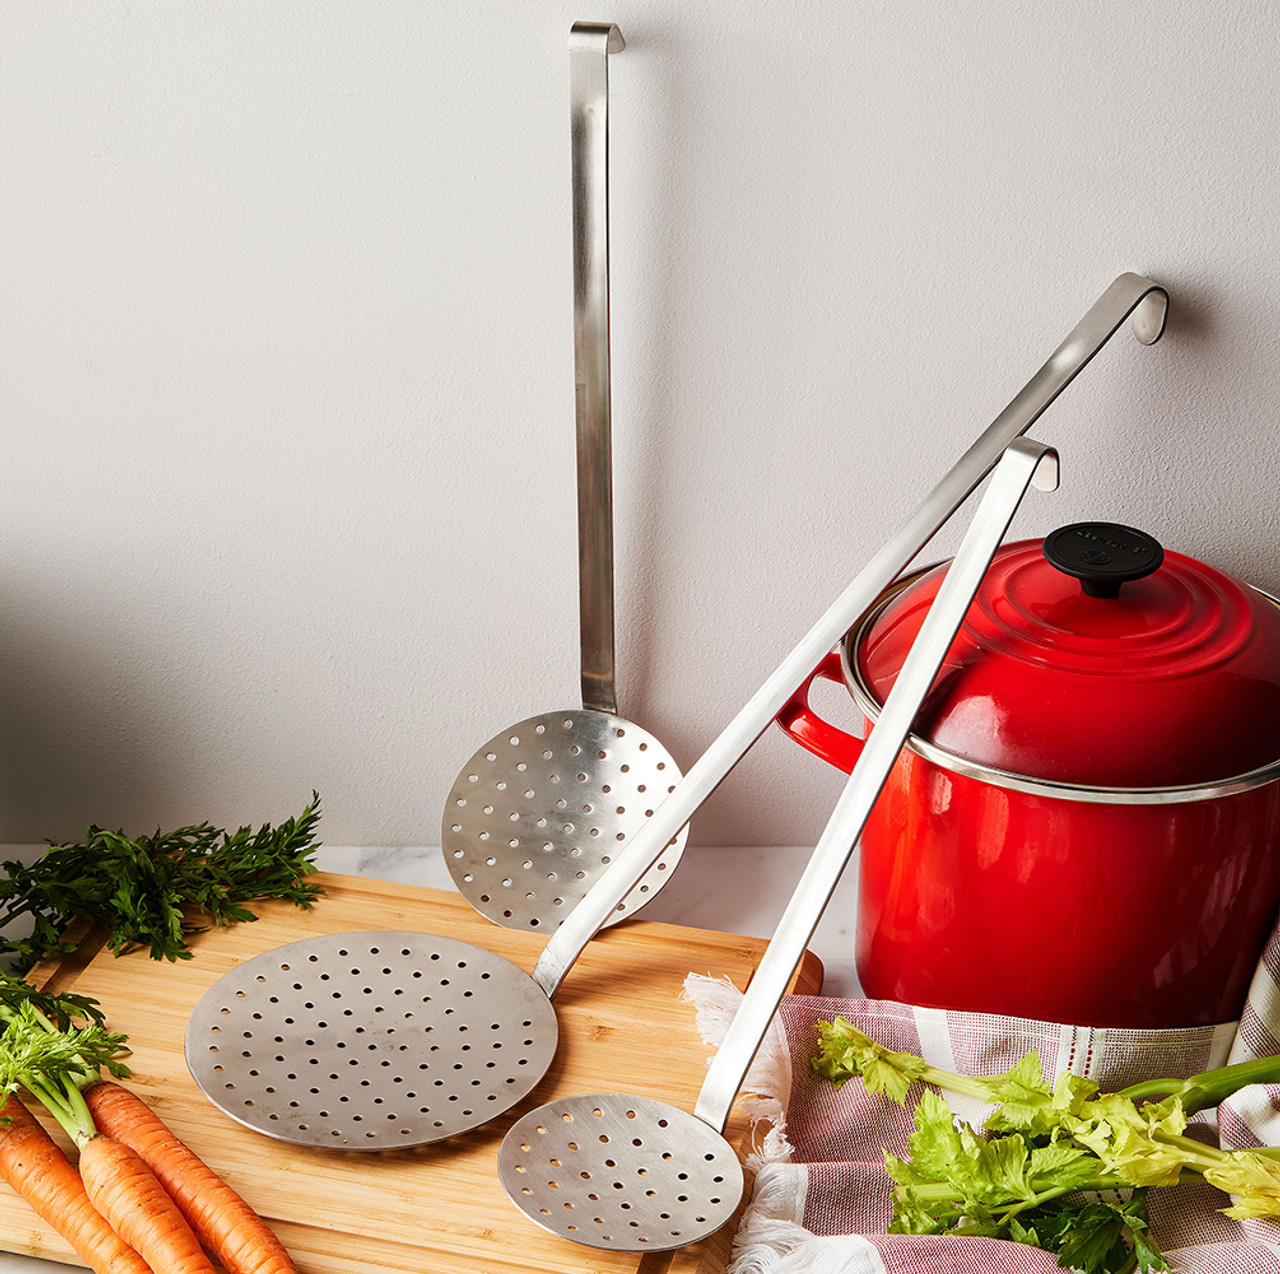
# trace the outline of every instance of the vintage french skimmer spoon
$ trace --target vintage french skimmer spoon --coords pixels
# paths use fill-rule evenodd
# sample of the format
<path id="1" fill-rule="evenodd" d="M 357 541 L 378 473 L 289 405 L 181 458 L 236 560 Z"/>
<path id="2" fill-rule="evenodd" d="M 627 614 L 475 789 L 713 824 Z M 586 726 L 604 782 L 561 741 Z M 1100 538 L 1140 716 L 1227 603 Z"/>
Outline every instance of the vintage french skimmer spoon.
<path id="1" fill-rule="evenodd" d="M 744 1183 L 738 1156 L 723 1134 L 735 1097 L 915 718 L 984 574 L 1028 486 L 1057 488 L 1057 455 L 1044 445 L 1020 437 L 1005 452 L 865 747 L 783 915 L 704 1082 L 692 1114 L 661 1101 L 619 1094 L 593 1094 L 555 1100 L 519 1118 L 506 1135 L 499 1154 L 499 1177 L 512 1200 L 534 1222 L 563 1237 L 596 1248 L 642 1251 L 676 1248 L 712 1234 L 730 1218 L 741 1199 Z"/>
<path id="2" fill-rule="evenodd" d="M 651 733 L 617 715 L 615 680 L 609 319 L 608 116 L 608 55 L 625 47 L 619 29 L 612 24 L 574 23 L 570 34 L 570 65 L 581 674 L 582 707 L 531 717 L 501 731 L 475 752 L 461 770 L 447 798 L 442 818 L 442 852 L 458 891 L 478 911 L 496 923 L 512 928 L 553 930 L 615 858 L 620 848 L 682 777 L 672 755 Z M 678 864 L 688 832 L 678 827 L 640 879 L 616 904 L 604 923 L 613 923 L 648 901 Z"/>

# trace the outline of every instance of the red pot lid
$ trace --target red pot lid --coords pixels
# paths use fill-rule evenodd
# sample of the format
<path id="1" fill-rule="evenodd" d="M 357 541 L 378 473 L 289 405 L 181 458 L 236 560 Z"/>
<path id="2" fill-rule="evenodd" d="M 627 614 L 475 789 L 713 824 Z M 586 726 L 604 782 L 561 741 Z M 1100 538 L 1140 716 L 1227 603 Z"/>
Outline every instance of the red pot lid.
<path id="1" fill-rule="evenodd" d="M 1217 784 L 1280 760 L 1280 604 L 1224 573 L 1161 547 L 1138 531 L 1112 524 L 1086 523 L 1063 528 L 1045 539 L 1007 543 L 998 551 L 916 722 L 915 732 L 943 751 L 973 764 L 1031 778 L 1091 787 L 1141 788 Z M 877 703 L 883 704 L 945 572 L 945 564 L 924 574 L 890 600 L 858 638 L 857 665 L 863 684 Z"/>

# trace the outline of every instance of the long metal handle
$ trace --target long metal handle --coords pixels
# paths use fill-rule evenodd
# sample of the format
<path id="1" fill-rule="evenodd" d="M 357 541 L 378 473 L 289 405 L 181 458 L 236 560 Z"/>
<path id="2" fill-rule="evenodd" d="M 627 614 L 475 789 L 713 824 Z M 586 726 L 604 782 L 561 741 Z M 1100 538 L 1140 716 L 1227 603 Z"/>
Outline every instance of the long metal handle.
<path id="1" fill-rule="evenodd" d="M 547 994 L 552 995 L 581 952 L 625 896 L 765 730 L 808 675 L 915 556 L 989 472 L 1012 441 L 1029 428 L 1131 315 L 1135 335 L 1142 344 L 1153 344 L 1163 332 L 1168 300 L 1166 292 L 1149 278 L 1125 272 L 1113 282 L 1041 368 L 928 495 L 910 520 L 886 543 L 725 728 L 556 930 L 532 973 Z"/>
<path id="2" fill-rule="evenodd" d="M 981 581 L 1029 485 L 1052 491 L 1058 484 L 1057 454 L 1042 444 L 1019 437 L 1006 450 L 868 739 L 706 1076 L 693 1113 L 718 1131 L 723 1131 L 738 1090 L 866 822 Z"/>
<path id="3" fill-rule="evenodd" d="M 609 294 L 608 142 L 608 55 L 626 47 L 616 25 L 580 22 L 572 25 L 569 41 L 574 292 L 575 394 L 579 541 L 579 595 L 582 697 L 584 708 L 616 714 L 614 630 Z"/>

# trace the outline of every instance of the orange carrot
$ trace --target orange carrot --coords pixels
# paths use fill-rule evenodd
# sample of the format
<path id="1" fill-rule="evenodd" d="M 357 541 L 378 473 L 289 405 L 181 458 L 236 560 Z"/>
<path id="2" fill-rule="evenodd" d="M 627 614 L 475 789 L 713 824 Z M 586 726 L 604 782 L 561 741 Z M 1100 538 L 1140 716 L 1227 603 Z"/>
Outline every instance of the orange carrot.
<path id="1" fill-rule="evenodd" d="M 251 1207 L 172 1132 L 147 1104 L 123 1086 L 103 1080 L 85 1088 L 85 1097 L 99 1130 L 134 1149 L 144 1160 L 179 1207 L 204 1247 L 231 1274 L 296 1274 L 295 1266 L 280 1241 Z"/>
<path id="2" fill-rule="evenodd" d="M 117 1234 L 91 1202 L 80 1177 L 58 1145 L 16 1097 L 11 1096 L 0 1107 L 0 1134 L 0 1176 L 32 1206 L 33 1210 L 68 1241 L 82 1261 L 97 1274 L 152 1274 L 151 1266 Z"/>
<path id="3" fill-rule="evenodd" d="M 79 1170 L 90 1200 L 122 1238 L 136 1249 L 158 1274 L 214 1274 L 212 1265 L 173 1200 L 140 1157 L 127 1146 L 99 1132 L 80 1145 Z"/>

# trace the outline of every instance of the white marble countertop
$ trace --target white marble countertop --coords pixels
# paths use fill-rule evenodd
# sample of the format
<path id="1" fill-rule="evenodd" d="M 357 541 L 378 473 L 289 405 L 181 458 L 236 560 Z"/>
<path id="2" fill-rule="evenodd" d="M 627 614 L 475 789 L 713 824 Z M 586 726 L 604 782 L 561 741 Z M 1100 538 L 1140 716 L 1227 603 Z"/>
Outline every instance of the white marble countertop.
<path id="1" fill-rule="evenodd" d="M 674 875 L 638 915 L 644 919 L 758 937 L 770 937 L 805 864 L 812 847 L 751 847 L 713 848 L 688 846 Z M 324 870 L 443 889 L 454 888 L 439 848 L 361 848 L 322 846 L 317 853 L 317 864 Z M 824 964 L 824 994 L 836 996 L 861 996 L 852 958 L 856 865 L 851 863 L 833 896 L 809 946 Z M 0 1274 L 64 1274 L 69 1266 L 0 1252 Z M 2 858 L 22 857 L 18 847 L 3 847 Z"/>

